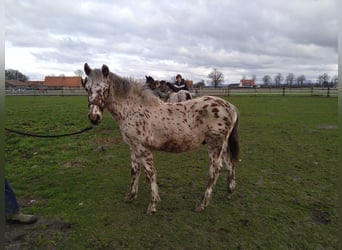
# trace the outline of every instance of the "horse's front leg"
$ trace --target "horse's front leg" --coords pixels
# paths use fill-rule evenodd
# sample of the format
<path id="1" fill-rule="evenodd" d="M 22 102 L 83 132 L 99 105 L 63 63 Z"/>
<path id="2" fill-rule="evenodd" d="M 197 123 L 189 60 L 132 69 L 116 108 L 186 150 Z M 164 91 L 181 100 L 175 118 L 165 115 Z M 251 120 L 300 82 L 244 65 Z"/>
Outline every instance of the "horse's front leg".
<path id="1" fill-rule="evenodd" d="M 140 165 L 136 158 L 134 153 L 131 153 L 131 183 L 129 191 L 125 199 L 126 204 L 127 203 L 131 202 L 137 197 L 138 191 L 138 187 L 140 172 Z"/>
<path id="2" fill-rule="evenodd" d="M 142 155 L 141 153 L 141 158 L 140 162 L 144 167 L 146 178 L 150 184 L 151 190 L 151 196 L 149 205 L 147 209 L 147 215 L 151 215 L 156 212 L 156 208 L 157 204 L 160 200 L 156 176 L 156 171 L 154 167 L 153 160 L 153 156 L 151 151 L 147 150 L 145 150 Z"/>

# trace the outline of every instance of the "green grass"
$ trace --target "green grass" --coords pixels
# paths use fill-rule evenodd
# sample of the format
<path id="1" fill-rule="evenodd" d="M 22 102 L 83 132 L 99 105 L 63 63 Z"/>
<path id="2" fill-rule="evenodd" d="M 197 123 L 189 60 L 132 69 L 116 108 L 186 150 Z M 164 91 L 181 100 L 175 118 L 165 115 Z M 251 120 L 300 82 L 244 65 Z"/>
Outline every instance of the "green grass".
<path id="1" fill-rule="evenodd" d="M 237 188 L 231 200 L 225 199 L 225 171 L 221 175 L 213 193 L 213 200 L 203 213 L 193 213 L 194 206 L 203 193 L 208 176 L 209 162 L 205 145 L 194 151 L 181 154 L 170 154 L 158 152 L 154 155 L 160 189 L 161 201 L 154 216 L 145 215 L 149 199 L 149 188 L 143 176 L 140 180 L 139 196 L 131 205 L 123 202 L 130 183 L 130 167 L 129 148 L 121 139 L 119 128 L 107 112 L 101 125 L 81 135 L 52 139 L 24 137 L 6 132 L 5 145 L 6 175 L 19 197 L 30 197 L 37 201 L 27 210 L 43 217 L 52 217 L 70 223 L 71 228 L 62 238 L 60 234 L 54 239 L 40 239 L 37 245 L 57 245 L 58 249 L 257 249 L 337 249 L 337 145 L 338 141 L 337 116 L 337 98 L 313 97 L 241 97 L 227 97 L 240 111 L 240 136 L 242 148 L 242 160 L 236 168 Z M 6 97 L 6 127 L 44 134 L 55 134 L 73 132 L 88 126 L 86 97 Z"/>

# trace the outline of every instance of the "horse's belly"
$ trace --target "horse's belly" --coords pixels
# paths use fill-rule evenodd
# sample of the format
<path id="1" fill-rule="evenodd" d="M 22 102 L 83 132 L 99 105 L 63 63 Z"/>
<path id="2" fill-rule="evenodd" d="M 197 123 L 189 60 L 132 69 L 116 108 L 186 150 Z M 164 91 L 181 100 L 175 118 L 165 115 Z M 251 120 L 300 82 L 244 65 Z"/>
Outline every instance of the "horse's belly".
<path id="1" fill-rule="evenodd" d="M 172 141 L 168 141 L 164 143 L 163 143 L 159 149 L 159 150 L 167 152 L 172 152 L 176 153 L 183 152 L 187 151 L 191 149 L 190 145 L 184 144 L 179 144 Z"/>
<path id="2" fill-rule="evenodd" d="M 188 151 L 193 149 L 199 146 L 199 144 L 200 146 L 202 141 L 197 139 L 198 138 L 191 138 L 187 140 L 183 138 L 178 140 L 173 139 L 167 140 L 160 143 L 158 148 L 155 149 L 162 151 L 178 153 Z"/>

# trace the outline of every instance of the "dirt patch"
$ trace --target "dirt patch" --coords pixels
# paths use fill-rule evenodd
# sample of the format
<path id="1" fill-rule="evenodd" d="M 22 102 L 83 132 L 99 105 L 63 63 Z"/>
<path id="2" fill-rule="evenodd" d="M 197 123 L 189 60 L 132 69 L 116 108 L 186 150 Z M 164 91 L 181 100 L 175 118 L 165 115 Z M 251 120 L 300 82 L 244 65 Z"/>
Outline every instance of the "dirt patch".
<path id="1" fill-rule="evenodd" d="M 87 163 L 87 161 L 82 159 L 77 159 L 70 161 L 65 163 L 65 164 L 62 165 L 63 168 L 67 168 L 84 167 Z"/>
<path id="2" fill-rule="evenodd" d="M 50 218 L 39 218 L 36 223 L 32 224 L 28 224 L 10 223 L 6 222 L 5 227 L 5 250 L 40 249 L 57 249 L 58 243 L 65 237 L 67 232 L 71 229 L 71 225 L 63 221 Z"/>
<path id="3" fill-rule="evenodd" d="M 337 126 L 335 125 L 330 125 L 324 124 L 326 125 L 320 125 L 319 128 L 322 129 L 337 129 Z"/>
<path id="4" fill-rule="evenodd" d="M 93 140 L 94 145 L 93 152 L 99 153 L 109 151 L 115 144 L 122 143 L 123 141 L 121 137 L 107 137 L 105 138 L 97 138 Z"/>
<path id="5" fill-rule="evenodd" d="M 58 243 L 62 241 L 66 237 L 66 233 L 71 229 L 71 224 L 59 219 L 39 217 L 35 224 L 28 224 L 14 223 L 6 222 L 5 227 L 5 250 L 40 249 L 57 249 Z M 31 207 L 34 203 L 40 206 L 44 206 L 46 202 L 45 200 L 38 200 L 31 196 L 17 198 L 20 205 L 21 210 L 25 210 L 25 208 Z M 25 211 L 22 212 L 26 213 Z"/>
<path id="6" fill-rule="evenodd" d="M 96 138 L 93 140 L 94 144 L 99 145 L 107 146 L 111 146 L 116 144 L 118 143 L 122 143 L 123 141 L 121 137 L 107 137 L 103 138 Z"/>
<path id="7" fill-rule="evenodd" d="M 312 217 L 313 221 L 317 223 L 318 224 L 328 224 L 330 221 L 330 216 L 328 212 L 320 210 L 316 210 L 314 211 L 313 212 Z"/>

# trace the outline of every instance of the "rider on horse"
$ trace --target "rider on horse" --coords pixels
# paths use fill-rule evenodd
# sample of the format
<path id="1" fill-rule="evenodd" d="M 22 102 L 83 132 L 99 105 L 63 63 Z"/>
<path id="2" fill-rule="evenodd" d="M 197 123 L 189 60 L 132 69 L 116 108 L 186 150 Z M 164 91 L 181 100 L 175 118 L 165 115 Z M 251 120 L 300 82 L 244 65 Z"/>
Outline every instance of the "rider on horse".
<path id="1" fill-rule="evenodd" d="M 174 84 L 168 83 L 167 82 L 168 87 L 174 91 L 175 92 L 177 92 L 181 90 L 185 90 L 189 91 L 189 90 L 185 81 L 179 73 L 176 77 L 176 82 Z"/>

